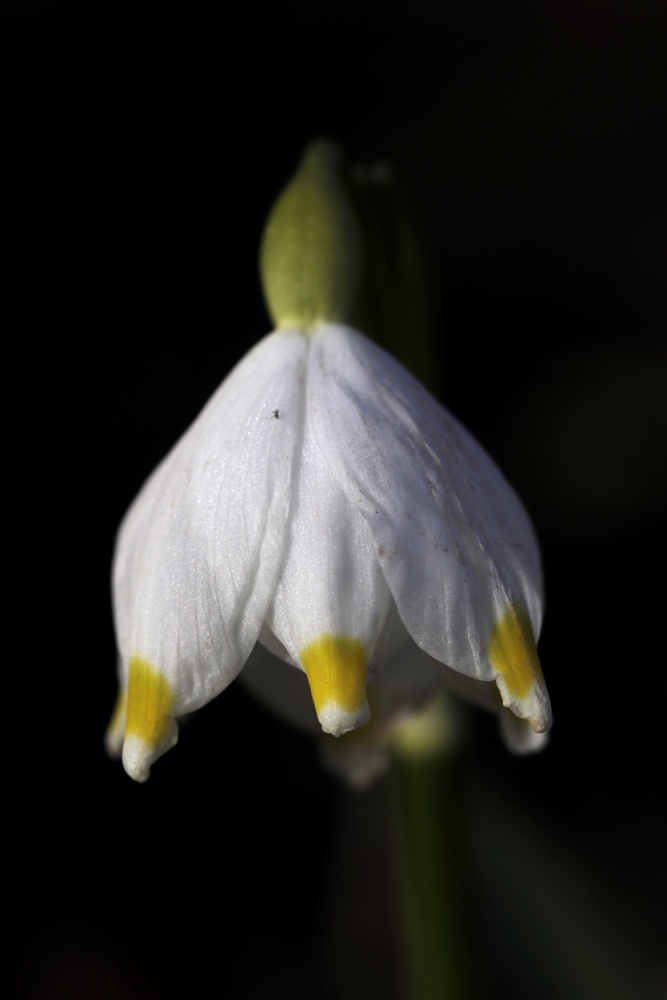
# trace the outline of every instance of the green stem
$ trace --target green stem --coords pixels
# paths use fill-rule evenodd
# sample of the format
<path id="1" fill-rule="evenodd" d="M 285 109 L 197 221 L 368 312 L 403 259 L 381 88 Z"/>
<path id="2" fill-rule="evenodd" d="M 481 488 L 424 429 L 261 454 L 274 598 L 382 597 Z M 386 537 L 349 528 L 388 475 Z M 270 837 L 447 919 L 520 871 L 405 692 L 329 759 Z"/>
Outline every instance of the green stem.
<path id="1" fill-rule="evenodd" d="M 411 720 L 392 743 L 392 766 L 395 794 L 398 862 L 405 948 L 404 959 L 408 1000 L 463 1000 L 478 995 L 474 979 L 470 943 L 468 906 L 470 878 L 467 850 L 467 807 L 464 782 L 465 748 L 458 733 L 453 733 L 451 712 L 445 702 L 437 699 L 422 719 Z M 426 730 L 429 739 L 414 738 L 423 736 Z"/>

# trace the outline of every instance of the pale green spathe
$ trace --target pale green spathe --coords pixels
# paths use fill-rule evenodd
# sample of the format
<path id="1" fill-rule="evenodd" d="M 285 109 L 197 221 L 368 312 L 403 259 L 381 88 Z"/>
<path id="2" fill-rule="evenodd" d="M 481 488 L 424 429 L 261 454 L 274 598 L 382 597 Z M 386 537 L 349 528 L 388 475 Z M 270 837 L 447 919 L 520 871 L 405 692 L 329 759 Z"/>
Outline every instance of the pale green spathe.
<path id="1" fill-rule="evenodd" d="M 273 205 L 264 232 L 260 252 L 260 269 L 267 308 L 276 327 L 309 330 L 322 322 L 350 322 L 356 306 L 361 283 L 363 255 L 361 233 L 341 178 L 342 154 L 335 144 L 327 140 L 318 140 L 307 148 L 295 175 Z"/>

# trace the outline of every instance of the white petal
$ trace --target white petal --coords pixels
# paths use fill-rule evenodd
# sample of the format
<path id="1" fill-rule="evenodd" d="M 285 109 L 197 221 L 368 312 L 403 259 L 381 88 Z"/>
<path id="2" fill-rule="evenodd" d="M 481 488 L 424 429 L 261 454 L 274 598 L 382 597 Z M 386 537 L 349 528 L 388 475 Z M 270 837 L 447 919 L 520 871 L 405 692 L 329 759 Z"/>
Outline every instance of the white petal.
<path id="1" fill-rule="evenodd" d="M 373 537 L 365 521 L 352 507 L 325 464 L 312 436 L 306 432 L 294 465 L 294 490 L 285 560 L 277 585 L 275 597 L 269 618 L 271 628 L 295 661 L 299 661 L 299 651 L 324 634 L 345 635 L 362 640 L 370 657 L 389 606 L 390 595 L 379 566 Z"/>
<path id="2" fill-rule="evenodd" d="M 295 666 L 295 661 L 265 622 L 263 623 L 259 633 L 258 642 L 271 654 L 286 663 Z"/>
<path id="3" fill-rule="evenodd" d="M 294 662 L 300 664 L 308 674 L 320 721 L 327 732 L 338 735 L 367 721 L 368 710 L 363 689 L 377 640 L 383 628 L 391 602 L 391 597 L 378 562 L 374 540 L 365 520 L 350 504 L 327 467 L 309 429 L 307 414 L 304 433 L 294 465 L 293 502 L 290 514 L 286 555 L 266 623 Z M 327 688 L 319 702 L 309 664 L 313 655 L 318 660 L 335 658 L 351 649 L 358 681 L 352 700 L 348 701 Z"/>
<path id="4" fill-rule="evenodd" d="M 500 675 L 489 655 L 489 643 L 499 622 L 512 608 L 527 612 L 534 635 L 538 637 L 542 618 L 542 586 L 539 551 L 530 521 L 516 494 L 478 443 L 397 361 L 359 334 L 345 327 L 328 325 L 314 336 L 309 359 L 309 416 L 318 443 L 350 504 L 361 512 L 371 529 L 382 568 L 403 622 L 417 644 L 436 659 L 465 674 L 487 681 Z M 538 725 L 546 724 L 548 708 L 540 701 Z M 524 710 L 511 693 L 502 692 L 514 710 Z"/>
<path id="5" fill-rule="evenodd" d="M 167 682 L 172 700 L 169 712 L 176 716 L 200 706 L 222 690 L 237 675 L 256 640 L 274 588 L 282 559 L 289 509 L 295 444 L 303 418 L 303 379 L 307 343 L 305 337 L 293 331 L 280 331 L 265 338 L 242 360 L 210 400 L 206 407 L 144 486 L 119 528 L 113 575 L 115 617 L 122 664 L 121 686 L 127 686 L 129 659 L 137 660 Z"/>

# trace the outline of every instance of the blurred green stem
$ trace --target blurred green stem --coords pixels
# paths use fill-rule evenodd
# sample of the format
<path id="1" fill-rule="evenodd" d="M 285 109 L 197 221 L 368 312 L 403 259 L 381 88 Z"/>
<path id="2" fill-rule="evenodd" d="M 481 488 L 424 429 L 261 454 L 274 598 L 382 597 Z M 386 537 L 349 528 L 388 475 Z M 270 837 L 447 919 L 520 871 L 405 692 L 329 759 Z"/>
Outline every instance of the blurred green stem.
<path id="1" fill-rule="evenodd" d="M 478 996 L 472 974 L 468 905 L 467 810 L 464 791 L 465 747 L 458 720 L 443 696 L 437 698 L 420 716 L 408 720 L 392 740 L 392 766 L 395 795 L 398 861 L 403 923 L 405 974 L 408 1000 L 462 1000 Z"/>
<path id="2" fill-rule="evenodd" d="M 442 395 L 444 352 L 432 266 L 412 201 L 392 167 L 385 162 L 372 166 L 356 165 L 347 174 L 348 188 L 363 235 L 365 265 L 362 285 L 353 325 L 398 358 L 404 366 L 436 395 Z"/>

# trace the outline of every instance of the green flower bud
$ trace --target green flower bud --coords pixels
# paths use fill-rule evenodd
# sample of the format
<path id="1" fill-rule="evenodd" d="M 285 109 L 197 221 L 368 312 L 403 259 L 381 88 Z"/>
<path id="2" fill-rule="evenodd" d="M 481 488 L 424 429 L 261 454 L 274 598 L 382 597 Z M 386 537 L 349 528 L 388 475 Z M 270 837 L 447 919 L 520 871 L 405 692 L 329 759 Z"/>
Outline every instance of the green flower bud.
<path id="1" fill-rule="evenodd" d="M 363 258 L 362 239 L 355 215 L 341 178 L 342 154 L 335 144 L 327 140 L 317 140 L 307 148 L 295 175 L 274 204 L 265 227 L 260 252 L 260 269 L 267 308 L 277 328 L 310 329 L 321 322 L 350 323 L 355 310 L 361 283 Z"/>

